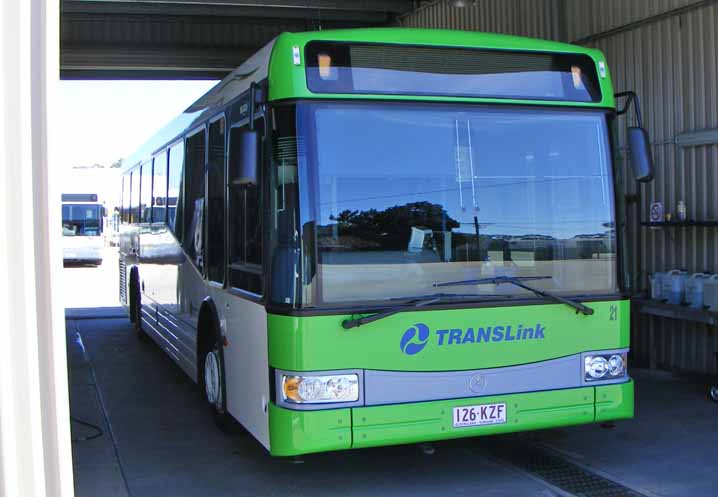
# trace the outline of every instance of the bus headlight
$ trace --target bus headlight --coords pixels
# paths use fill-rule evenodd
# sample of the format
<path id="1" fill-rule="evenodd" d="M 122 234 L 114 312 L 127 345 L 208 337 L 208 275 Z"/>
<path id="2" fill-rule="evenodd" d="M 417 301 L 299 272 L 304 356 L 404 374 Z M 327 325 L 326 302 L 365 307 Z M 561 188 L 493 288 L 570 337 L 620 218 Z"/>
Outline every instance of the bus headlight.
<path id="1" fill-rule="evenodd" d="M 612 380 L 621 378 L 626 375 L 627 354 L 624 352 L 619 353 L 593 354 L 584 356 L 584 379 L 589 382 L 593 381 Z"/>
<path id="2" fill-rule="evenodd" d="M 608 373 L 610 377 L 619 377 L 625 375 L 625 360 L 622 354 L 612 354 L 608 360 Z"/>
<path id="3" fill-rule="evenodd" d="M 300 375 L 282 375 L 281 383 L 283 401 L 300 404 L 311 403 L 355 402 L 359 400 L 359 380 L 357 374 L 343 374 L 339 375 L 304 376 Z"/>

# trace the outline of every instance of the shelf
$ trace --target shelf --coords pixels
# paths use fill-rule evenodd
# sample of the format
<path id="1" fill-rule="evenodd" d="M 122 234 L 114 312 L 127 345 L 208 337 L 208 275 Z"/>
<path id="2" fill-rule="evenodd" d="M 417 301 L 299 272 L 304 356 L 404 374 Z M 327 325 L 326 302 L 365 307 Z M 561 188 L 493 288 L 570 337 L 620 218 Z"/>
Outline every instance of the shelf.
<path id="1" fill-rule="evenodd" d="M 653 222 L 641 222 L 642 226 L 659 228 L 678 227 L 682 228 L 695 227 L 718 227 L 718 220 L 704 220 L 700 221 L 694 220 L 688 220 L 684 221 L 675 221 Z"/>
<path id="2" fill-rule="evenodd" d="M 633 303 L 637 306 L 640 313 L 679 320 L 698 322 L 714 326 L 718 324 L 718 312 L 706 310 L 693 309 L 685 305 L 676 305 L 658 301 L 641 298 L 633 299 Z"/>

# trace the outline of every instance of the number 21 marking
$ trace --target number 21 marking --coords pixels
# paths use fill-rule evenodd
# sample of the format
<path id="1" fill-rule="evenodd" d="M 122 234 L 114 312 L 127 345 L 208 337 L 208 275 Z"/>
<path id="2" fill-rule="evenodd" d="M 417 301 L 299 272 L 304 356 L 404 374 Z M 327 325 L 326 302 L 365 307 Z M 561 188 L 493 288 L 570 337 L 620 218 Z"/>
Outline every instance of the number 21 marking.
<path id="1" fill-rule="evenodd" d="M 614 321 L 616 321 L 617 317 L 617 306 L 615 305 L 611 305 L 609 311 L 610 309 L 610 315 L 609 320 Z"/>

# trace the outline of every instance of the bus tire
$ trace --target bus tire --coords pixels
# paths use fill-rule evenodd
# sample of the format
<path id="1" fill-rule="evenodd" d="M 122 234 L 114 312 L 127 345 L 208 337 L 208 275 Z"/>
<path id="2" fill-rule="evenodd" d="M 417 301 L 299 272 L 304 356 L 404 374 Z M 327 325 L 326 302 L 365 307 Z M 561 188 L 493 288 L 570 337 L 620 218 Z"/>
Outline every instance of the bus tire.
<path id="1" fill-rule="evenodd" d="M 204 319 L 200 319 L 200 351 L 198 365 L 198 381 L 203 399 L 209 408 L 215 423 L 221 431 L 228 432 L 232 431 L 233 424 L 231 416 L 227 413 L 226 400 L 225 365 L 222 340 L 215 316 L 207 317 L 208 311 L 205 311 Z"/>
<path id="2" fill-rule="evenodd" d="M 130 297 L 130 319 L 133 325 L 136 336 L 142 340 L 146 340 L 147 336 L 142 327 L 141 316 L 141 294 L 138 274 L 137 271 L 133 271 L 131 276 Z"/>
<path id="3" fill-rule="evenodd" d="M 715 402 L 718 402 L 718 385 L 711 385 L 709 389 L 709 398 Z"/>

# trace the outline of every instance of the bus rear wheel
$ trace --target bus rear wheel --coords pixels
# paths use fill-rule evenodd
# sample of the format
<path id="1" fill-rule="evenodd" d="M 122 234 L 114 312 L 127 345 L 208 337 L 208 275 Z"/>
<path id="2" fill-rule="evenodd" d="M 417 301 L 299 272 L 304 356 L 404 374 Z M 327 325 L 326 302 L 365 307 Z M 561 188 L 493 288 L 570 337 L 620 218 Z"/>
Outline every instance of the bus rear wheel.
<path id="1" fill-rule="evenodd" d="M 141 296 L 139 282 L 136 276 L 133 280 L 130 294 L 131 298 L 130 311 L 130 315 L 134 330 L 136 334 L 140 339 L 145 340 L 147 336 L 142 327 L 141 312 Z"/>

